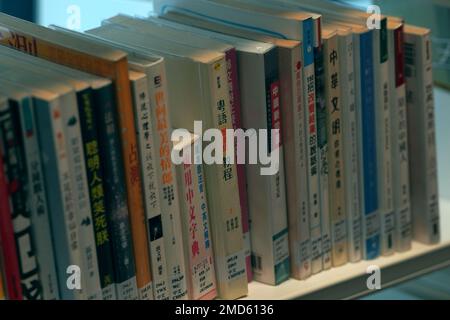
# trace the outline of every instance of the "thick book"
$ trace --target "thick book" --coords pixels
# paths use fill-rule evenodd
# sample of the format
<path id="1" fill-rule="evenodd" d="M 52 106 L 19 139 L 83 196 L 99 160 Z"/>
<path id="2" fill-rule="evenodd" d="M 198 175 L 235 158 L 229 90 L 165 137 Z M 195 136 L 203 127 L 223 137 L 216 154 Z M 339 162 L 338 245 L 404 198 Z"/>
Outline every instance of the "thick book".
<path id="1" fill-rule="evenodd" d="M 310 46 L 304 46 L 305 56 L 303 74 L 304 80 L 305 99 L 307 118 L 312 120 L 311 126 L 308 126 L 307 135 L 307 142 L 311 142 L 307 146 L 308 167 L 309 175 L 314 179 L 309 179 L 312 183 L 313 188 L 309 185 L 310 204 L 309 208 L 310 228 L 314 230 L 314 240 L 316 251 L 321 251 L 320 216 L 318 193 L 313 192 L 318 189 L 317 144 L 317 136 L 315 112 L 315 89 L 314 56 L 313 47 L 315 38 L 314 34 L 315 30 L 314 22 L 309 14 L 300 14 L 291 19 L 286 11 L 273 15 L 271 10 L 266 10 L 234 1 L 200 1 L 192 2 L 180 0 L 155 1 L 155 9 L 158 13 L 163 15 L 169 12 L 176 12 L 197 18 L 209 20 L 218 23 L 222 23 L 252 31 L 257 31 L 261 33 L 283 39 L 305 40 Z M 299 277 L 306 278 L 311 274 L 311 265 L 305 264 L 306 269 Z M 322 262 L 320 254 L 320 267 Z M 311 207 L 311 201 L 315 205 Z M 311 110 L 312 116 L 308 114 Z"/>
<path id="2" fill-rule="evenodd" d="M 212 239 L 210 229 L 209 214 L 206 192 L 206 186 L 202 164 L 196 164 L 195 158 L 201 156 L 202 150 L 201 144 L 197 143 L 199 136 L 188 134 L 178 142 L 174 142 L 173 152 L 176 152 L 182 161 L 176 165 L 177 177 L 177 182 L 180 187 L 180 198 L 182 213 L 183 239 L 184 247 L 186 254 L 186 273 L 188 281 L 188 297 L 192 300 L 210 300 L 215 298 L 217 294 Z"/>
<path id="3" fill-rule="evenodd" d="M 429 29 L 405 25 L 404 33 L 405 67 L 408 131 L 408 142 L 410 154 L 409 161 L 411 206 L 413 226 L 413 240 L 428 244 L 438 243 L 440 239 L 439 198 L 438 186 L 437 157 L 434 96 L 433 87 L 431 40 L 431 33 Z"/>
<path id="4" fill-rule="evenodd" d="M 262 42 L 266 42 L 276 46 L 278 51 L 278 63 L 280 83 L 280 92 L 282 139 L 284 147 L 284 160 L 285 172 L 291 173 L 285 176 L 286 182 L 286 191 L 289 226 L 289 247 L 291 274 L 300 279 L 300 273 L 310 268 L 309 220 L 306 157 L 305 145 L 306 141 L 306 135 L 304 123 L 305 119 L 305 108 L 303 102 L 303 47 L 300 42 L 296 41 L 279 39 L 265 34 L 219 23 L 195 18 L 175 12 L 169 12 L 161 18 L 176 21 L 186 29 L 201 33 L 214 38 L 220 38 L 220 33 Z"/>
<path id="5" fill-rule="evenodd" d="M 329 204 L 331 232 L 332 262 L 333 266 L 340 266 L 344 264 L 348 261 L 346 224 L 345 181 L 344 154 L 343 150 L 344 144 L 342 124 L 343 114 L 342 110 L 341 89 L 341 82 L 344 78 L 340 72 L 340 64 L 345 62 L 345 57 L 341 57 L 339 51 L 339 31 L 332 28 L 323 30 L 323 41 L 324 67 L 325 81 L 324 86 L 327 130 L 329 146 L 328 152 L 329 162 L 328 168 L 329 188 Z"/>
<path id="6" fill-rule="evenodd" d="M 392 21 L 388 19 L 389 61 L 389 76 L 391 80 L 389 88 L 391 111 L 391 125 L 392 157 L 393 191 L 395 218 L 395 229 L 394 246 L 397 251 L 402 252 L 411 249 L 412 230 L 409 176 L 409 160 L 408 137 L 407 111 L 406 94 L 405 67 L 404 34 L 404 27 L 403 23 Z"/>
<path id="7" fill-rule="evenodd" d="M 195 120 L 203 120 L 203 129 L 216 128 L 222 131 L 232 128 L 229 104 L 228 88 L 226 80 L 226 64 L 224 54 L 213 51 L 202 50 L 163 40 L 148 34 L 141 34 L 132 29 L 127 31 L 125 27 L 109 24 L 108 26 L 89 31 L 107 39 L 117 41 L 131 41 L 135 46 L 144 48 L 153 53 L 163 55 L 166 62 L 168 82 L 170 97 L 170 114 L 173 126 L 194 131 Z M 210 183 L 212 189 L 208 193 L 211 215 L 211 223 L 213 231 L 213 244 L 215 248 L 215 259 L 218 266 L 216 270 L 217 276 L 219 296 L 225 298 L 237 298 L 247 293 L 247 280 L 245 266 L 239 197 L 235 165 L 219 165 L 210 165 L 205 168 L 206 181 L 221 181 L 217 184 Z M 192 111 L 188 113 L 184 112 L 187 108 Z M 161 112 L 168 112 L 165 108 Z M 193 78 L 192 74 L 199 75 Z M 215 241 L 215 237 L 221 240 Z M 187 95 L 190 99 L 186 100 Z"/>
<path id="8" fill-rule="evenodd" d="M 228 82 L 233 126 L 234 130 L 242 128 L 241 111 L 241 97 L 238 79 L 237 60 L 237 55 L 236 50 L 232 45 L 197 30 L 191 29 L 185 25 L 176 23 L 172 21 L 155 17 L 149 17 L 144 20 L 121 15 L 109 19 L 104 23 L 108 22 L 122 24 L 139 29 L 141 31 L 176 42 L 194 47 L 207 49 L 224 53 L 227 64 Z M 247 277 L 250 282 L 252 278 L 252 274 L 250 258 L 251 249 L 250 242 L 248 209 L 245 172 L 243 164 L 236 164 L 237 169 L 239 189 L 239 195 L 241 207 L 243 232 L 247 270 Z"/>
<path id="9" fill-rule="evenodd" d="M 117 112 L 121 130 L 122 148 L 129 208 L 132 230 L 133 241 L 136 263 L 136 278 L 141 297 L 146 298 L 151 288 L 151 276 L 145 220 L 141 188 L 141 181 L 138 173 L 139 164 L 132 106 L 128 75 L 128 65 L 126 55 L 122 52 L 92 41 L 82 39 L 15 18 L 1 13 L 0 24 L 7 32 L 8 36 L 1 39 L 0 43 L 26 53 L 51 61 L 114 80 L 114 86 L 116 94 Z"/>
<path id="10" fill-rule="evenodd" d="M 10 196 L 7 176 L 6 178 L 5 167 L 3 161 L 3 154 L 0 149 L 0 244 L 2 248 L 2 258 L 4 274 L 4 285 L 6 296 L 11 300 L 22 300 L 22 289 L 20 279 L 20 271 L 14 235 L 14 230 L 12 220 L 12 215 L 10 201 Z M 3 96 L 0 99 L 0 106 L 2 109 L 6 107 L 9 101 Z"/>
<path id="11" fill-rule="evenodd" d="M 31 211 L 31 225 L 32 231 L 35 237 L 35 249 L 39 267 L 40 278 L 43 279 L 42 283 L 42 294 L 44 300 L 53 300 L 59 298 L 58 286 L 50 223 L 45 185 L 40 154 L 40 148 L 38 144 L 35 115 L 34 114 L 32 97 L 26 89 L 13 84 L 2 81 L 0 90 L 2 94 L 9 97 L 17 106 L 20 119 L 20 128 L 22 139 L 26 164 L 27 176 L 29 183 L 29 190 L 27 198 Z"/>
<path id="12" fill-rule="evenodd" d="M 34 249 L 36 239 L 31 227 L 31 208 L 28 199 L 28 194 L 30 183 L 28 179 L 24 148 L 22 140 L 20 123 L 19 104 L 13 100 L 9 100 L 7 104 L 2 105 L 0 111 L 0 152 L 3 157 L 3 168 L 7 180 L 7 184 L 9 191 L 11 215 L 18 260 L 20 271 L 20 281 L 24 300 L 43 300 L 42 284 L 42 280 L 39 273 L 39 266 L 37 254 Z"/>

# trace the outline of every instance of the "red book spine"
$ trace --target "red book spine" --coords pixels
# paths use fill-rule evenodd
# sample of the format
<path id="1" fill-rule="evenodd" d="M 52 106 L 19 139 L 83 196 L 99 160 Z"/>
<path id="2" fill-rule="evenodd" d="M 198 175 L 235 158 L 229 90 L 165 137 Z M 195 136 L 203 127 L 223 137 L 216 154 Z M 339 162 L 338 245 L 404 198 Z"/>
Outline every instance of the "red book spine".
<path id="1" fill-rule="evenodd" d="M 4 170 L 3 159 L 3 155 L 0 153 L 0 242 L 2 247 L 5 276 L 5 286 L 8 299 L 13 300 L 21 300 L 23 299 L 20 281 L 20 273 L 12 222 L 12 216 L 10 206 L 8 186 Z"/>

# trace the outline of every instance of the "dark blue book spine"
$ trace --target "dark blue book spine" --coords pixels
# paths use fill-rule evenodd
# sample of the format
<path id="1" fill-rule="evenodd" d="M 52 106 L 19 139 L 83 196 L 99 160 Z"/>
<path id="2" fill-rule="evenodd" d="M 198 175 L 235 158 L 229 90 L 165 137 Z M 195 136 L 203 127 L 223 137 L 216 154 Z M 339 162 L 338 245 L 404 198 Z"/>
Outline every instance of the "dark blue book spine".
<path id="1" fill-rule="evenodd" d="M 89 88 L 77 93 L 78 110 L 79 110 L 81 128 L 87 175 L 89 192 L 92 214 L 92 219 L 94 228 L 97 254 L 98 265 L 103 296 L 104 300 L 111 300 L 115 299 L 116 295 L 114 286 L 115 280 L 112 249 L 112 243 L 109 223 L 107 216 L 104 187 L 103 167 L 103 163 L 100 159 L 100 155 L 97 128 L 97 123 L 94 111 L 93 90 Z"/>
<path id="2" fill-rule="evenodd" d="M 379 220 L 378 185 L 377 158 L 376 141 L 375 112 L 374 94 L 375 96 L 373 49 L 373 32 L 368 32 L 361 35 L 360 47 L 361 65 L 361 90 L 362 108 L 361 112 L 362 130 L 363 173 L 364 187 L 363 195 L 364 201 L 364 211 L 366 235 L 364 241 L 365 259 L 373 259 L 379 256 L 380 252 L 380 239 Z"/>
<path id="3" fill-rule="evenodd" d="M 97 129 L 99 146 L 100 160 L 102 164 L 105 196 L 105 206 L 111 238 L 114 265 L 117 290 L 117 295 L 119 299 L 133 299 L 137 298 L 137 293 L 135 263 L 131 235 L 124 170 L 123 171 L 122 160 L 121 144 L 117 115 L 115 111 L 115 97 L 112 84 L 94 91 L 94 103 L 95 117 L 97 120 Z"/>

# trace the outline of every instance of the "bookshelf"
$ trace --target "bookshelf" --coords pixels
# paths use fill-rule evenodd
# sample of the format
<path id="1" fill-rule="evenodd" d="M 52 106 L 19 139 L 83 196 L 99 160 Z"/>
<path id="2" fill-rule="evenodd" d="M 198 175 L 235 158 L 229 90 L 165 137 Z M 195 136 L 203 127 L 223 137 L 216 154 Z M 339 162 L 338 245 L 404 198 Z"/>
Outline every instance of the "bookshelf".
<path id="1" fill-rule="evenodd" d="M 440 205 L 441 221 L 441 244 L 431 246 L 413 242 L 412 249 L 403 253 L 397 253 L 391 256 L 383 257 L 370 261 L 363 261 L 356 263 L 350 263 L 344 266 L 328 270 L 312 276 L 306 280 L 302 281 L 291 279 L 278 286 L 269 286 L 255 281 L 249 284 L 249 295 L 243 299 L 259 300 L 280 299 L 353 299 L 377 292 L 368 289 L 366 283 L 369 276 L 366 271 L 369 266 L 374 265 L 379 266 L 381 270 L 381 284 L 382 290 L 397 284 L 446 267 L 450 266 L 450 162 L 448 161 L 450 129 L 447 124 L 450 117 L 450 92 L 442 89 L 435 89 L 436 105 L 436 118 L 440 191 L 441 197 Z"/>

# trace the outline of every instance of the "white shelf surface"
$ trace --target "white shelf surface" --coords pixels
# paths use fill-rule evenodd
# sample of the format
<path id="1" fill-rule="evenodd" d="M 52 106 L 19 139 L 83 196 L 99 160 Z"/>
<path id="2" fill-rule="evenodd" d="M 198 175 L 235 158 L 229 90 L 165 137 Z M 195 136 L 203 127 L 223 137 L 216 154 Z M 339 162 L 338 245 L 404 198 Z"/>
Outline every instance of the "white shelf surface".
<path id="1" fill-rule="evenodd" d="M 412 249 L 403 253 L 397 253 L 391 256 L 378 258 L 374 260 L 348 264 L 322 272 L 302 281 L 291 279 L 277 286 L 267 285 L 253 281 L 249 286 L 249 295 L 243 299 L 265 300 L 283 299 L 348 299 L 360 297 L 374 292 L 367 288 L 367 279 L 371 275 L 367 273 L 367 268 L 373 264 L 381 268 L 381 285 L 382 289 L 445 267 L 450 266 L 450 138 L 450 128 L 448 124 L 450 120 L 450 91 L 436 88 L 435 92 L 436 104 L 436 126 L 437 132 L 439 185 L 441 198 L 440 207 L 441 243 L 431 246 L 413 242 Z"/>

